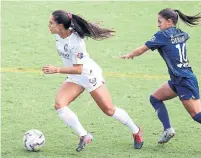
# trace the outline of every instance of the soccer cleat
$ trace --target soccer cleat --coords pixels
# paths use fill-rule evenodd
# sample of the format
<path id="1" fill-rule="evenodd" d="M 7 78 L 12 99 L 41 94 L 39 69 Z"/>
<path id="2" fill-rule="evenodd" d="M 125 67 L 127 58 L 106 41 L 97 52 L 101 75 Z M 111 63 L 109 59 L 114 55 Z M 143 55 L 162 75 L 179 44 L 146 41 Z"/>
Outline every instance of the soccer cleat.
<path id="1" fill-rule="evenodd" d="M 92 142 L 93 137 L 89 132 L 87 135 L 83 136 L 80 137 L 80 141 L 77 148 L 76 149 L 77 152 L 80 152 L 83 148 L 84 150 L 85 145 L 86 145 Z"/>
<path id="2" fill-rule="evenodd" d="M 134 142 L 134 148 L 137 149 L 141 149 L 143 145 L 144 141 L 143 143 L 142 130 L 139 126 L 139 132 L 135 134 L 133 134 Z"/>
<path id="3" fill-rule="evenodd" d="M 175 136 L 175 134 L 176 134 L 174 129 L 172 128 L 168 128 L 170 129 L 166 129 L 165 132 L 164 130 L 158 142 L 159 144 L 163 144 L 168 142 L 169 140 Z"/>

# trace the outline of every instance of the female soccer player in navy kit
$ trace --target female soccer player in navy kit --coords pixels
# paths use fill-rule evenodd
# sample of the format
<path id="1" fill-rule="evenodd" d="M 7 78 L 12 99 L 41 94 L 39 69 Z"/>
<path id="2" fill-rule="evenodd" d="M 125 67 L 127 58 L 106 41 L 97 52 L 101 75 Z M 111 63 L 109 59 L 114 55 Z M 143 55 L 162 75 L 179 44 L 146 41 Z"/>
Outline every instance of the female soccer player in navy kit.
<path id="1" fill-rule="evenodd" d="M 179 96 L 180 99 L 185 108 L 195 121 L 201 124 L 201 105 L 199 91 L 198 82 L 190 66 L 187 58 L 186 43 L 189 38 L 188 34 L 175 27 L 179 18 L 189 26 L 196 26 L 201 19 L 200 13 L 194 16 L 188 16 L 184 14 L 181 11 L 168 8 L 161 10 L 158 14 L 158 26 L 160 30 L 148 41 L 142 46 L 136 49 L 132 52 L 128 54 L 121 56 L 121 58 L 126 59 L 132 59 L 140 55 L 141 55 L 149 49 L 153 50 L 157 49 L 163 59 L 166 63 L 170 77 L 169 81 L 157 89 L 150 97 L 150 102 L 157 113 L 158 117 L 163 124 L 164 130 L 161 137 L 157 143 L 163 144 L 168 142 L 175 134 L 175 130 L 171 127 L 167 110 L 163 102 L 163 101 L 171 99 Z"/>
<path id="2" fill-rule="evenodd" d="M 142 131 L 132 120 L 126 111 L 122 109 L 115 106 L 112 101 L 109 91 L 104 83 L 104 79 L 102 75 L 102 70 L 99 66 L 94 60 L 90 58 L 85 46 L 84 37 L 89 37 L 93 39 L 98 40 L 104 39 L 110 37 L 114 31 L 108 29 L 104 29 L 97 26 L 74 14 L 66 12 L 62 10 L 54 11 L 50 17 L 49 24 L 49 28 L 51 33 L 56 35 L 56 46 L 58 53 L 61 57 L 65 67 L 56 67 L 51 65 L 47 65 L 42 68 L 42 71 L 46 74 L 53 74 L 55 73 L 68 74 L 68 78 L 64 81 L 57 93 L 55 104 L 55 109 L 57 110 L 59 117 L 63 120 L 65 124 L 71 127 L 80 137 L 80 141 L 76 150 L 79 151 L 83 149 L 85 145 L 91 142 L 93 138 L 91 134 L 87 132 L 81 124 L 77 116 L 68 106 L 74 100 L 86 89 L 90 94 L 100 108 L 105 114 L 114 118 L 118 120 L 123 124 L 127 126 L 131 131 L 133 135 L 134 141 L 134 147 L 139 150 L 143 144 Z"/>

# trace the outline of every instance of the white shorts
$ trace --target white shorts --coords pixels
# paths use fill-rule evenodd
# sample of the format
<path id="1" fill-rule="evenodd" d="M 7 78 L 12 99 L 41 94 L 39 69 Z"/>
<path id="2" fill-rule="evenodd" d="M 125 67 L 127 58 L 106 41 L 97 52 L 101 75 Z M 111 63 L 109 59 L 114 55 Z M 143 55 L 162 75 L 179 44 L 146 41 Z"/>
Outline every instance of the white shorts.
<path id="1" fill-rule="evenodd" d="M 105 81 L 102 75 L 102 73 L 95 75 L 88 75 L 90 76 L 85 75 L 81 75 L 77 76 L 76 74 L 76 77 L 73 77 L 73 75 L 69 76 L 65 81 L 66 82 L 71 82 L 79 85 L 85 88 L 88 92 L 92 92 L 93 91 L 99 87 L 103 84 L 105 83 Z"/>

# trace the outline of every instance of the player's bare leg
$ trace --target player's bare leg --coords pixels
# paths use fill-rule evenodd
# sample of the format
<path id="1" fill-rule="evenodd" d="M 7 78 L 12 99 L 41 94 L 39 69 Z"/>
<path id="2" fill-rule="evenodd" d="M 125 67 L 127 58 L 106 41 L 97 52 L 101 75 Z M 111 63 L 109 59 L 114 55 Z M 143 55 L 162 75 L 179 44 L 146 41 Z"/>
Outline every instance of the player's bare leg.
<path id="1" fill-rule="evenodd" d="M 79 96 L 84 90 L 84 88 L 83 87 L 72 82 L 63 82 L 63 83 L 60 87 L 56 95 L 55 105 L 55 109 L 57 110 L 65 106 L 67 106 Z"/>
<path id="2" fill-rule="evenodd" d="M 126 111 L 120 108 L 116 107 L 113 105 L 111 97 L 109 92 L 105 84 L 102 84 L 100 87 L 90 93 L 93 98 L 96 102 L 99 107 L 105 114 L 114 118 L 118 120 L 129 128 L 133 134 L 134 140 L 134 146 L 136 149 L 140 149 L 143 145 L 142 131 L 132 120 Z"/>
<path id="3" fill-rule="evenodd" d="M 188 100 L 182 100 L 182 102 L 185 108 L 194 120 L 201 124 L 201 104 L 200 99 L 194 99 L 192 98 Z"/>

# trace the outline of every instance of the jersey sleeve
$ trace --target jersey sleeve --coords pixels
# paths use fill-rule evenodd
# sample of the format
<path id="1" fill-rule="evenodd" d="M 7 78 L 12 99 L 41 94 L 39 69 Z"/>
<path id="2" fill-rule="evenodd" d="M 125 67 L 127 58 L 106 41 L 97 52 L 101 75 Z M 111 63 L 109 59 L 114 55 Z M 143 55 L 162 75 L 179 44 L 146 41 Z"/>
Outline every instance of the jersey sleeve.
<path id="1" fill-rule="evenodd" d="M 86 49 L 84 45 L 85 44 L 77 43 L 79 44 L 75 45 L 74 49 L 73 47 L 71 54 L 72 52 L 72 63 L 75 64 L 84 64 L 85 63 L 86 55 L 87 57 Z"/>
<path id="2" fill-rule="evenodd" d="M 156 32 L 158 33 L 154 34 L 150 40 L 145 43 L 146 46 L 153 51 L 156 49 L 158 49 L 162 47 L 163 46 L 165 46 L 166 42 L 166 40 L 164 36 L 161 32 Z"/>

